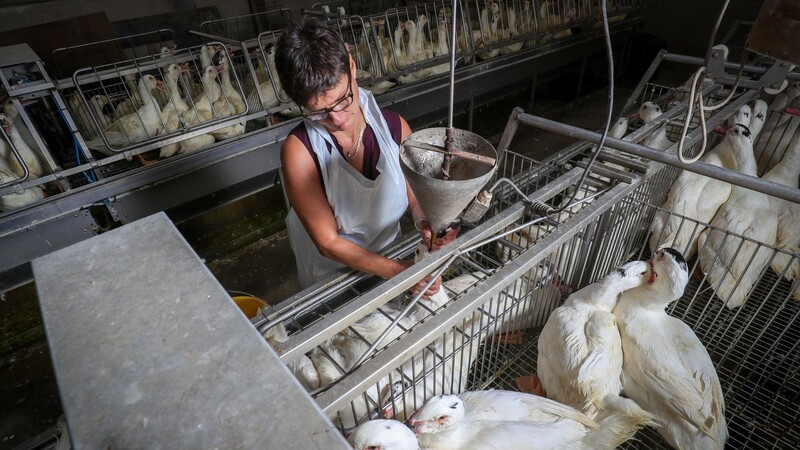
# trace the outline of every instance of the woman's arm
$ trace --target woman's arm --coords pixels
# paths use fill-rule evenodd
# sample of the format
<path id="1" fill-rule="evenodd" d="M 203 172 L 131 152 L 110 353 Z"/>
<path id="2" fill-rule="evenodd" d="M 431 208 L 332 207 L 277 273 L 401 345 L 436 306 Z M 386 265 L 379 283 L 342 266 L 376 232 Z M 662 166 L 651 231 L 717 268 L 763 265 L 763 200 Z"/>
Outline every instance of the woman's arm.
<path id="1" fill-rule="evenodd" d="M 388 279 L 396 275 L 409 266 L 411 262 L 403 262 L 383 257 L 339 236 L 334 215 L 326 196 L 314 161 L 303 143 L 293 135 L 289 135 L 283 145 L 281 151 L 281 161 L 284 173 L 284 188 L 290 204 L 294 209 L 310 237 L 322 255 L 352 268 Z"/>

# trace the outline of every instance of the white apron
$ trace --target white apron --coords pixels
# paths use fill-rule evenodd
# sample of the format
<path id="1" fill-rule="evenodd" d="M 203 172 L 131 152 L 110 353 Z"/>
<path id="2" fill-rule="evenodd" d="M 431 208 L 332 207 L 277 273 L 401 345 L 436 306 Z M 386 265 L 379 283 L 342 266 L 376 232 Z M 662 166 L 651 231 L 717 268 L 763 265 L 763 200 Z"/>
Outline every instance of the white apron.
<path id="1" fill-rule="evenodd" d="M 359 88 L 360 102 L 366 121 L 373 128 L 381 153 L 377 166 L 379 174 L 376 180 L 369 180 L 350 165 L 337 149 L 327 129 L 319 123 L 307 120 L 305 122 L 313 152 L 317 155 L 327 199 L 332 208 L 340 236 L 370 251 L 377 252 L 397 239 L 400 233 L 399 219 L 408 207 L 405 179 L 399 163 L 399 145 L 393 140 L 386 122 L 373 96 L 369 91 Z M 286 218 L 291 247 L 295 255 L 300 285 L 303 290 L 346 266 L 321 255 L 292 207 Z"/>

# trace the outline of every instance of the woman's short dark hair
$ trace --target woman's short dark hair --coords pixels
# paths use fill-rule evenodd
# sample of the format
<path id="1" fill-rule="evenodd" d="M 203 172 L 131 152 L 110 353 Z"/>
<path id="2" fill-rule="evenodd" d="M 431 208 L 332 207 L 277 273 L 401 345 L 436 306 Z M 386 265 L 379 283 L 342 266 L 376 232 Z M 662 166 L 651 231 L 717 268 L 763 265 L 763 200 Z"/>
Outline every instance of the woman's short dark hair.
<path id="1" fill-rule="evenodd" d="M 312 98 L 324 94 L 336 86 L 349 69 L 349 56 L 346 45 L 334 29 L 322 22 L 315 19 L 309 19 L 302 23 L 294 22 L 277 41 L 275 59 L 279 78 L 283 88 L 296 104 L 305 107 Z"/>

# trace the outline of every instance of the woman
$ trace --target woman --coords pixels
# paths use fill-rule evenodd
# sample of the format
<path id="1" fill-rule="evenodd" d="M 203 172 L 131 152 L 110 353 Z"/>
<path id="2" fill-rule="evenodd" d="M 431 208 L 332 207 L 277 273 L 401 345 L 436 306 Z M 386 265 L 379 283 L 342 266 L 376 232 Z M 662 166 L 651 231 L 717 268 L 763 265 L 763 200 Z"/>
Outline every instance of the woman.
<path id="1" fill-rule="evenodd" d="M 334 30 L 321 22 L 312 20 L 290 26 L 277 42 L 275 59 L 281 84 L 288 95 L 301 107 L 305 120 L 292 131 L 282 146 L 281 155 L 285 189 L 290 205 L 287 223 L 291 245 L 296 257 L 300 284 L 304 289 L 346 266 L 389 279 L 414 263 L 386 258 L 376 252 L 395 241 L 400 235 L 399 219 L 408 208 L 426 243 L 430 241 L 431 233 L 416 199 L 401 170 L 399 160 L 400 142 L 412 133 L 408 123 L 397 114 L 380 108 L 370 92 L 359 88 L 356 83 L 356 66 L 344 43 Z M 456 231 L 434 243 L 437 248 L 454 239 Z M 431 295 L 438 291 L 440 279 L 425 294 Z M 413 290 L 421 289 L 422 283 Z"/>

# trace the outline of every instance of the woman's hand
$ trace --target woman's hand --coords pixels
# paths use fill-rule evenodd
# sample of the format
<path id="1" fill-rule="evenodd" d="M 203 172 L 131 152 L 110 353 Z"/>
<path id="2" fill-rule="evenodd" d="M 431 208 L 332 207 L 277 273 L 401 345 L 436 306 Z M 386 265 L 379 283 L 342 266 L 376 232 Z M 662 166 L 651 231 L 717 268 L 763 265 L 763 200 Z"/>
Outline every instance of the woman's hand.
<path id="1" fill-rule="evenodd" d="M 440 290 L 442 281 L 441 276 L 439 276 L 432 284 L 430 287 L 423 295 L 424 298 L 429 298 L 434 295 Z M 411 295 L 417 295 L 421 290 L 425 288 L 426 284 L 431 280 L 431 276 L 429 275 L 410 289 Z M 400 262 L 404 269 L 409 267 L 414 264 L 413 258 L 408 260 L 400 261 Z"/>
<path id="2" fill-rule="evenodd" d="M 433 232 L 430 227 L 430 223 L 425 219 L 418 219 L 415 223 L 415 227 L 419 230 L 423 243 L 432 251 L 436 250 L 454 241 L 458 235 L 460 229 L 460 225 L 453 228 L 448 227 L 444 235 L 440 237 L 437 236 L 431 244 L 431 237 L 433 236 Z"/>

